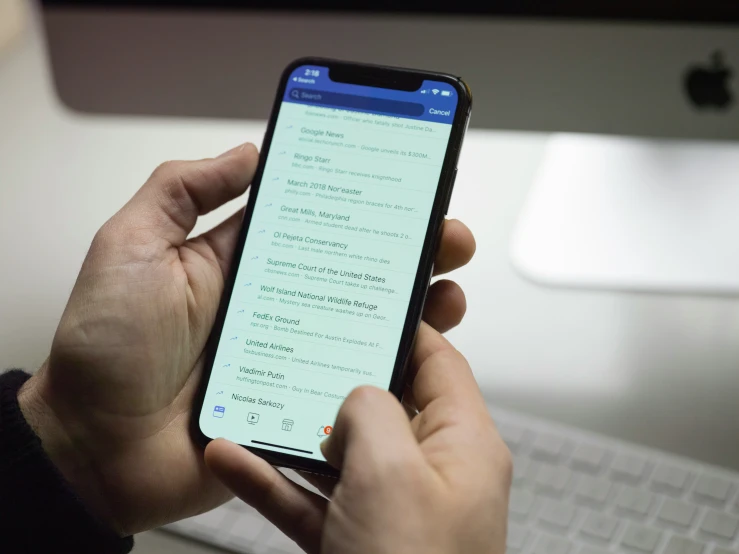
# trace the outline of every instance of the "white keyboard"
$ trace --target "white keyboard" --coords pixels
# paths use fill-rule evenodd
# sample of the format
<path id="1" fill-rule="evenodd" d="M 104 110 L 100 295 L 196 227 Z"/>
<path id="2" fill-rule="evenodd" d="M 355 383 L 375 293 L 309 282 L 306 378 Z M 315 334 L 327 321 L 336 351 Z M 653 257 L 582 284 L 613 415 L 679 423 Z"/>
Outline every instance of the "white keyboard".
<path id="1" fill-rule="evenodd" d="M 494 409 L 492 413 L 514 456 L 514 480 L 509 512 L 508 554 L 739 554 L 739 474 L 679 457 L 536 419 Z M 239 501 L 233 501 L 213 511 L 169 526 L 165 529 L 237 552 L 253 554 L 281 554 L 302 552 L 293 543 L 252 509 Z"/>

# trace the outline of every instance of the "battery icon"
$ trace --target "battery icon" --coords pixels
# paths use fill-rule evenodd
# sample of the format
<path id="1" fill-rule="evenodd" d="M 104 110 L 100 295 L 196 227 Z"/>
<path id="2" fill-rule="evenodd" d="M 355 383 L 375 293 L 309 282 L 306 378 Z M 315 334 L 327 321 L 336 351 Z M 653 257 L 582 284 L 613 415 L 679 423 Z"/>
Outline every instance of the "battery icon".
<path id="1" fill-rule="evenodd" d="M 443 96 L 451 96 L 451 91 L 443 90 L 441 92 L 442 97 Z"/>

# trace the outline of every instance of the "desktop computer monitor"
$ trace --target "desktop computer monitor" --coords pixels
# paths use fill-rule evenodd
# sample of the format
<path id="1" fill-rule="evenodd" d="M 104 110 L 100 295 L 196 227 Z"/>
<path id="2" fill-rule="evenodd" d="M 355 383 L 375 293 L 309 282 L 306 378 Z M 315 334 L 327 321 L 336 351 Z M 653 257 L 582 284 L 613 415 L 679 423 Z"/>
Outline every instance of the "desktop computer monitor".
<path id="1" fill-rule="evenodd" d="M 739 262 L 730 241 L 739 234 L 739 221 L 729 209 L 739 203 L 739 94 L 733 74 L 739 66 L 739 4 L 730 0 L 597 3 L 575 0 L 553 3 L 487 2 L 375 2 L 202 0 L 43 0 L 43 19 L 56 90 L 66 106 L 83 112 L 265 119 L 281 69 L 295 57 L 314 55 L 446 71 L 464 76 L 475 96 L 471 128 L 554 132 L 511 242 L 512 261 L 521 274 L 541 283 L 594 287 L 710 292 L 739 291 Z"/>
<path id="2" fill-rule="evenodd" d="M 472 88 L 475 101 L 472 127 L 484 128 L 712 139 L 739 139 L 739 112 L 733 110 L 729 91 L 731 66 L 739 67 L 739 3 L 722 0 L 697 1 L 691 9 L 676 7 L 674 2 L 619 2 L 617 7 L 600 7 L 590 2 L 522 3 L 497 0 L 490 2 L 371 2 L 206 0 L 43 0 L 43 18 L 56 88 L 62 101 L 77 111 L 266 119 L 279 73 L 290 60 L 307 54 L 394 65 L 442 70 L 463 76 Z M 537 9 L 531 4 L 552 4 Z"/>

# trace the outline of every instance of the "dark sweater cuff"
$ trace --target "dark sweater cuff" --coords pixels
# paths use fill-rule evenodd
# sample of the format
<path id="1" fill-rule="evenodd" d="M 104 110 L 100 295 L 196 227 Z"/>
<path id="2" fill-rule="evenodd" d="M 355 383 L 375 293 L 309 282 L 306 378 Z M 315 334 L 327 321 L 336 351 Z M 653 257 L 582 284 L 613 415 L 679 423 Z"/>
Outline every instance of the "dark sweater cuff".
<path id="1" fill-rule="evenodd" d="M 13 370 L 0 375 L 0 513 L 0 551 L 11 553 L 41 553 L 72 552 L 80 554 L 125 554 L 133 549 L 133 537 L 121 538 L 90 513 L 43 450 L 41 441 L 25 420 L 18 402 L 17 393 L 30 376 L 21 370 Z"/>

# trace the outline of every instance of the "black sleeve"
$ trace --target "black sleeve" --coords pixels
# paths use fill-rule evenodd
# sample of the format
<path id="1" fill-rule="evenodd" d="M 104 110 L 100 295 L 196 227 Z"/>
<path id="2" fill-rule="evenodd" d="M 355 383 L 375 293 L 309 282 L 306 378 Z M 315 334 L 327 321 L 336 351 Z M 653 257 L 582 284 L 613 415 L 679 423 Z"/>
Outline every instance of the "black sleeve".
<path id="1" fill-rule="evenodd" d="M 18 391 L 30 376 L 18 369 L 0 375 L 0 551 L 4 553 L 25 553 L 126 554 L 133 548 L 133 537 L 120 538 L 90 513 L 43 450 L 41 441 L 24 419 L 17 398 Z"/>

